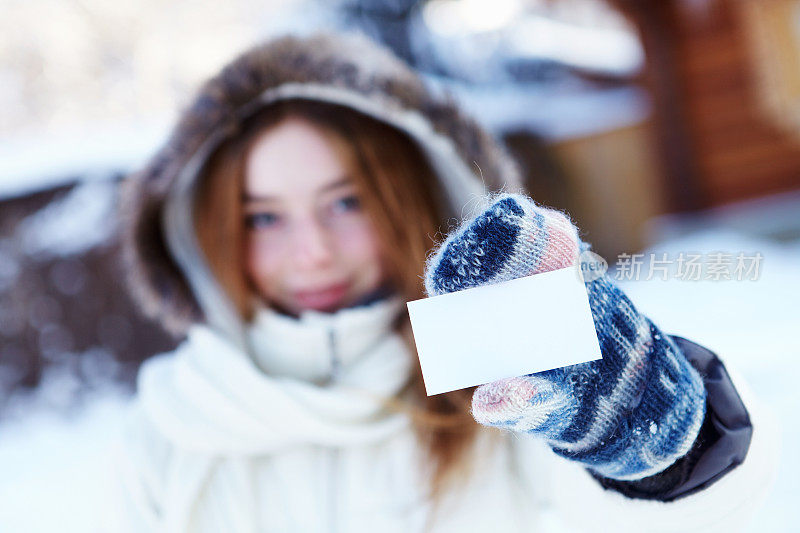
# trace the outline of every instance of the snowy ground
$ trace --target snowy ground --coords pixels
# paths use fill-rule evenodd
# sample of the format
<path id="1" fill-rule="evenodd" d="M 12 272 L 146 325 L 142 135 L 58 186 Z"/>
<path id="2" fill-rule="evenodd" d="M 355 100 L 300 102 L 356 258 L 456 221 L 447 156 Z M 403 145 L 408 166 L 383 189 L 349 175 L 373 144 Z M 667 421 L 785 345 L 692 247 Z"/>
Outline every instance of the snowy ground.
<path id="1" fill-rule="evenodd" d="M 659 257 L 666 251 L 670 257 L 684 251 L 762 252 L 761 277 L 756 281 L 700 281 L 660 280 L 619 282 L 631 299 L 666 332 L 686 337 L 711 349 L 742 374 L 755 393 L 776 415 L 783 432 L 781 466 L 773 490 L 753 521 L 750 531 L 789 531 L 797 528 L 797 503 L 800 499 L 800 486 L 796 483 L 800 472 L 800 456 L 788 453 L 800 443 L 800 396 L 796 384 L 800 369 L 800 336 L 796 335 L 800 320 L 797 304 L 800 299 L 800 241 L 787 245 L 746 237 L 738 233 L 713 230 L 673 239 L 651 248 Z"/>
<path id="2" fill-rule="evenodd" d="M 775 487 L 754 522 L 760 530 L 787 531 L 796 525 L 796 503 L 800 498 L 796 479 L 800 474 L 800 457 L 786 453 L 800 440 L 800 402 L 795 383 L 800 371 L 800 337 L 794 334 L 798 324 L 800 244 L 782 245 L 716 229 L 666 241 L 652 248 L 655 253 L 677 254 L 682 251 L 759 251 L 764 255 L 758 281 L 703 281 L 657 280 L 620 282 L 633 301 L 666 332 L 685 336 L 714 350 L 744 375 L 754 390 L 774 411 L 783 425 L 783 449 L 782 466 Z M 82 408 L 68 416 L 54 414 L 47 396 L 57 395 L 61 385 L 56 379 L 44 387 L 39 397 L 30 398 L 23 415 L 0 427 L 0 529 L 4 532 L 57 531 L 62 533 L 100 531 L 99 518 L 107 507 L 102 479 L 104 459 L 109 445 L 120 426 L 120 414 L 128 400 L 124 394 L 114 389 L 95 393 Z"/>
<path id="3" fill-rule="evenodd" d="M 0 427 L 0 531 L 14 533 L 59 531 L 64 533 L 102 531 L 102 513 L 107 511 L 107 491 L 103 475 L 110 456 L 109 451 L 114 437 L 121 426 L 121 413 L 129 397 L 113 388 L 88 397 L 83 408 L 67 414 L 47 408 L 38 398 L 30 398 L 24 419 L 11 420 Z M 58 393 L 60 383 L 44 384 L 44 394 Z"/>

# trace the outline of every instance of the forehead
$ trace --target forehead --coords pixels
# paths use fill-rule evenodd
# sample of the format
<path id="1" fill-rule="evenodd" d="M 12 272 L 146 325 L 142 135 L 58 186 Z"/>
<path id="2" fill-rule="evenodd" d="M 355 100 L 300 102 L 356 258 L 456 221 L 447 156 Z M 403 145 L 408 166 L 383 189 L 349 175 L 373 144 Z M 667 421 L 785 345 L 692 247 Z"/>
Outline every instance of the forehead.
<path id="1" fill-rule="evenodd" d="M 245 162 L 244 190 L 248 195 L 261 196 L 284 196 L 313 193 L 326 185 L 339 180 L 347 173 L 341 156 L 327 137 L 315 126 L 300 119 L 288 119 L 258 136 L 253 144 Z"/>

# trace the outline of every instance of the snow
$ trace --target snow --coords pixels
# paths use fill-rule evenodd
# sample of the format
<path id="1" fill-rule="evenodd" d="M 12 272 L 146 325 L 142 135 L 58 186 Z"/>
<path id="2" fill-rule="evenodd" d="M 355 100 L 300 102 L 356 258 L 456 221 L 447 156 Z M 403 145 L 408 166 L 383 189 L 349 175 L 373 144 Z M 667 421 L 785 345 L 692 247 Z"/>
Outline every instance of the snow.
<path id="1" fill-rule="evenodd" d="M 116 171 L 126 171 L 141 165 L 156 149 L 168 132 L 169 117 L 163 116 L 144 120 L 134 121 L 124 124 L 89 124 L 29 135 L 16 135 L 0 139 L 0 198 L 15 197 L 60 185 L 79 178 L 83 180 L 105 179 L 109 173 Z"/>
<path id="2" fill-rule="evenodd" d="M 754 391 L 775 413 L 783 423 L 784 443 L 800 441 L 800 424 L 796 415 L 800 408 L 795 382 L 800 370 L 800 337 L 793 334 L 798 325 L 797 303 L 800 299 L 800 284 L 797 277 L 800 260 L 800 246 L 797 242 L 785 244 L 745 235 L 737 231 L 713 228 L 667 239 L 646 251 L 672 254 L 692 250 L 760 251 L 764 256 L 761 275 L 757 281 L 683 281 L 675 279 L 619 282 L 634 303 L 666 332 L 682 335 L 712 349 L 743 374 Z M 58 401 L 59 387 L 69 387 L 69 382 L 58 385 L 56 381 L 37 394 L 20 402 L 14 416 L 0 427 L 0 523 L 4 532 L 42 531 L 87 532 L 100 530 L 101 512 L 106 508 L 103 474 L 110 444 L 120 429 L 121 415 L 129 400 L 124 393 L 114 388 L 98 389 L 77 409 L 60 413 L 52 408 Z M 800 473 L 800 457 L 784 453 L 776 485 L 748 530 L 788 531 L 795 520 L 795 506 L 800 496 L 795 479 Z M 783 445 L 784 450 L 796 447 Z"/>
<path id="3" fill-rule="evenodd" d="M 593 21 L 588 25 L 576 12 L 567 18 L 527 7 L 518 0 L 496 0 L 490 3 L 480 0 L 435 0 L 426 3 L 421 11 L 421 17 L 413 19 L 415 29 L 411 32 L 417 52 L 433 52 L 439 66 L 458 78 L 496 83 L 498 79 L 507 79 L 508 74 L 502 64 L 507 61 L 538 62 L 542 65 L 561 64 L 580 69 L 625 77 L 635 76 L 644 66 L 644 51 L 635 31 L 611 10 L 589 16 Z"/>
<path id="4" fill-rule="evenodd" d="M 450 83 L 450 88 L 464 108 L 481 117 L 482 123 L 496 133 L 519 129 L 535 132 L 550 142 L 557 142 L 591 135 L 640 123 L 650 115 L 650 101 L 643 90 L 631 87 L 589 90 L 579 86 L 565 86 L 545 87 L 534 84 L 527 85 L 511 84 L 500 87 L 485 88 L 480 86 Z"/>
<path id="5" fill-rule="evenodd" d="M 46 408 L 32 398 L 23 418 L 8 420 L 2 425 L 0 435 L 0 470 L 3 474 L 0 483 L 0 530 L 10 533 L 40 531 L 52 531 L 86 533 L 102 530 L 103 512 L 108 509 L 104 474 L 109 463 L 111 446 L 122 422 L 121 415 L 130 398 L 120 391 L 109 389 L 87 397 L 85 406 L 74 412 L 66 413 Z"/>
<path id="6" fill-rule="evenodd" d="M 796 521 L 796 503 L 800 498 L 800 490 L 796 481 L 800 473 L 800 457 L 786 452 L 795 448 L 800 439 L 800 425 L 797 415 L 800 410 L 800 396 L 796 391 L 796 380 L 800 372 L 800 337 L 794 334 L 800 324 L 800 314 L 796 305 L 800 300 L 800 244 L 796 242 L 783 245 L 745 235 L 732 230 L 710 229 L 671 239 L 649 249 L 644 254 L 656 253 L 659 258 L 666 251 L 670 258 L 683 251 L 761 252 L 764 257 L 759 280 L 683 281 L 674 279 L 618 282 L 638 308 L 646 314 L 665 332 L 686 337 L 712 350 L 743 375 L 755 393 L 773 412 L 782 424 L 782 454 L 778 476 L 772 491 L 752 522 L 751 531 L 788 531 Z"/>
<path id="7" fill-rule="evenodd" d="M 622 75 L 629 75 L 640 70 L 644 64 L 644 54 L 637 36 L 631 32 L 563 23 L 544 16 L 527 16 L 510 29 L 510 39 L 513 51 L 520 55 L 552 59 L 572 66 Z"/>
<path id="8" fill-rule="evenodd" d="M 25 253 L 39 257 L 68 256 L 85 252 L 108 241 L 116 229 L 116 204 L 117 182 L 108 180 L 91 180 L 79 183 L 63 198 L 55 201 L 19 222 L 17 227 L 18 239 L 23 243 Z"/>

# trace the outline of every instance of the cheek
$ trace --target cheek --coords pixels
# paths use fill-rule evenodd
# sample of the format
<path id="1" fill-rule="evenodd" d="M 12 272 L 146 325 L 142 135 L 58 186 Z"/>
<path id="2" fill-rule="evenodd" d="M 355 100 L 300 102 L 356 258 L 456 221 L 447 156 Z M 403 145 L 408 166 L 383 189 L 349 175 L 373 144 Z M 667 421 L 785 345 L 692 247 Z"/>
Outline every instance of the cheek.
<path id="1" fill-rule="evenodd" d="M 349 258 L 352 263 L 365 266 L 374 266 L 380 263 L 381 257 L 381 250 L 380 243 L 370 224 L 366 223 L 350 226 L 347 231 L 339 233 L 339 248 L 343 257 Z"/>
<path id="2" fill-rule="evenodd" d="M 269 246 L 255 238 L 249 238 L 246 246 L 245 259 L 245 265 L 249 275 L 256 281 L 263 284 L 278 277 L 280 271 L 279 254 Z"/>

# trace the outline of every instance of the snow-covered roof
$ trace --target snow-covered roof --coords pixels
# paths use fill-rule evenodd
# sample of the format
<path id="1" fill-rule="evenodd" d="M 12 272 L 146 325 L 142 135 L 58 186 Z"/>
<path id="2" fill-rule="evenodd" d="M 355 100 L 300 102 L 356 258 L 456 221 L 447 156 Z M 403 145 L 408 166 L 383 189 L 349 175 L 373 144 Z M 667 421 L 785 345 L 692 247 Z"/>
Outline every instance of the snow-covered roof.
<path id="1" fill-rule="evenodd" d="M 651 105 L 645 90 L 634 87 L 625 87 L 601 89 L 540 85 L 520 85 L 508 84 L 502 87 L 457 85 L 452 87 L 457 98 L 471 112 L 478 116 L 486 126 L 496 133 L 517 129 L 532 131 L 553 142 L 582 137 L 639 123 L 649 117 Z"/>

